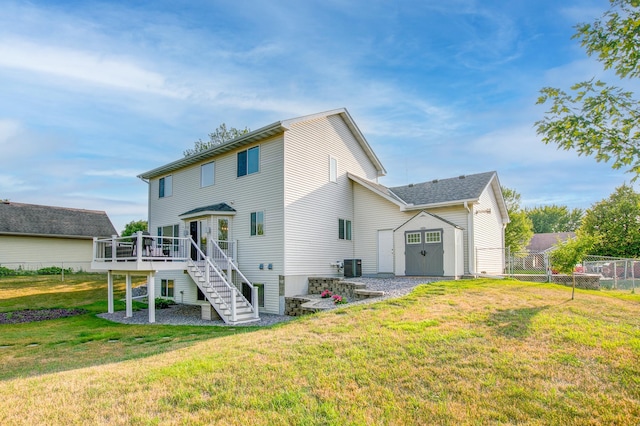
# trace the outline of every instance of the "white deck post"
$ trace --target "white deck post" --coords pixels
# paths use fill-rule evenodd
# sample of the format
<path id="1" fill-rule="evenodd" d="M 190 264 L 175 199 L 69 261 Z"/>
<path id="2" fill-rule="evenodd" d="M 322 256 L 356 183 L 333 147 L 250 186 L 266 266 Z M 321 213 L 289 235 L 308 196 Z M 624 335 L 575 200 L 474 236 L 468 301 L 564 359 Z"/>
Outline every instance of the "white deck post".
<path id="1" fill-rule="evenodd" d="M 131 273 L 127 271 L 126 276 L 126 313 L 125 317 L 129 318 L 132 317 L 132 280 Z"/>
<path id="2" fill-rule="evenodd" d="M 111 271 L 109 269 L 108 274 L 108 313 L 112 314 L 113 312 L 114 314 L 114 303 L 113 282 L 113 275 Z"/>
<path id="3" fill-rule="evenodd" d="M 258 289 L 255 285 L 252 288 L 252 304 L 254 308 L 254 318 L 259 318 L 259 312 Z"/>
<path id="4" fill-rule="evenodd" d="M 154 271 L 150 271 L 148 277 L 147 285 L 148 305 L 149 323 L 155 323 L 155 290 Z"/>
<path id="5" fill-rule="evenodd" d="M 141 262 L 142 261 L 143 241 L 142 237 L 142 233 L 141 231 L 137 231 L 136 238 L 136 252 L 137 262 Z"/>

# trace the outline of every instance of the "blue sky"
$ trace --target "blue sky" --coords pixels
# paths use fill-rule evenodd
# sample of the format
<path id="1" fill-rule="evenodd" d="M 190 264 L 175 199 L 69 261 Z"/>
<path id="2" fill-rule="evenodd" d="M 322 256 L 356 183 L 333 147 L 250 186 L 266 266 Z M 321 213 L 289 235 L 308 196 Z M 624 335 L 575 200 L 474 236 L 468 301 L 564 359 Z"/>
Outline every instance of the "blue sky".
<path id="1" fill-rule="evenodd" d="M 229 126 L 255 129 L 276 121 L 346 106 L 389 173 L 379 182 L 391 186 L 496 170 L 503 185 L 520 192 L 524 206 L 558 204 L 586 209 L 632 177 L 589 158 L 544 145 L 533 127 L 546 108 L 534 105 L 542 86 L 569 87 L 571 83 L 594 77 L 606 77 L 597 61 L 589 59 L 572 36 L 574 24 L 599 17 L 609 4 L 607 0 L 558 0 L 343 1 L 147 1 L 125 2 L 21 1 L 5 0 L 0 11 L 0 198 L 17 202 L 105 210 L 119 232 L 130 220 L 147 219 L 147 187 L 136 175 L 182 157 L 182 152 L 224 122 Z"/>

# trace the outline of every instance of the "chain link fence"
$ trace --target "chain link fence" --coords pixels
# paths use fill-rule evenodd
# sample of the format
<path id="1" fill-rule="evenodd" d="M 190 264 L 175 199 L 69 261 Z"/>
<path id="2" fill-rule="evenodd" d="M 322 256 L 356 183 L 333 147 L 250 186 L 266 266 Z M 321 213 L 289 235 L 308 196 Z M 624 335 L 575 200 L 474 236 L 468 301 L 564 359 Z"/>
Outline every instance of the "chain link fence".
<path id="1" fill-rule="evenodd" d="M 0 262 L 0 277 L 5 276 L 36 275 L 59 275 L 63 281 L 65 274 L 82 273 L 90 272 L 91 261 L 61 261 L 59 262 Z"/>
<path id="2" fill-rule="evenodd" d="M 601 289 L 608 289 L 630 290 L 633 294 L 640 281 L 640 259 L 587 255 L 575 268 L 575 274 L 599 275 Z M 552 268 L 549 258 L 551 251 L 533 252 L 519 252 L 511 254 L 507 249 L 505 253 L 506 259 L 504 274 L 509 276 L 526 275 L 535 275 L 546 276 L 546 282 L 553 282 L 552 277 L 555 273 Z"/>
<path id="3" fill-rule="evenodd" d="M 634 292 L 637 285 L 636 280 L 640 280 L 640 260 L 628 258 L 621 258 L 602 256 L 595 256 L 589 255 L 583 260 L 582 267 L 584 273 L 600 275 L 600 279 L 601 287 L 609 289 L 616 289 L 631 290 Z"/>

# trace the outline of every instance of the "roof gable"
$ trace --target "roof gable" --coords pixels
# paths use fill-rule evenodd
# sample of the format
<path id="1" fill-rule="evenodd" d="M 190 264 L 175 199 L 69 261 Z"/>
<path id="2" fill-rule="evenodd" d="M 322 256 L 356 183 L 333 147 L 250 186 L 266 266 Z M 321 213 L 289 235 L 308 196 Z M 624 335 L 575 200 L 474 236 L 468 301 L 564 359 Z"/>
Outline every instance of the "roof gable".
<path id="1" fill-rule="evenodd" d="M 343 119 L 354 136 L 378 171 L 379 176 L 385 175 L 386 171 L 346 109 L 346 107 L 332 110 L 315 114 L 279 121 L 273 123 L 206 150 L 180 159 L 141 174 L 137 177 L 144 179 L 149 179 L 167 174 L 179 169 L 195 164 L 233 150 L 274 136 L 283 133 L 290 128 L 291 125 L 334 115 L 340 115 Z"/>
<path id="2" fill-rule="evenodd" d="M 98 211 L 28 204 L 9 202 L 2 202 L 0 206 L 0 234 L 52 236 L 61 237 L 89 238 L 96 237 L 107 237 L 118 234 L 107 215 L 104 211 Z"/>

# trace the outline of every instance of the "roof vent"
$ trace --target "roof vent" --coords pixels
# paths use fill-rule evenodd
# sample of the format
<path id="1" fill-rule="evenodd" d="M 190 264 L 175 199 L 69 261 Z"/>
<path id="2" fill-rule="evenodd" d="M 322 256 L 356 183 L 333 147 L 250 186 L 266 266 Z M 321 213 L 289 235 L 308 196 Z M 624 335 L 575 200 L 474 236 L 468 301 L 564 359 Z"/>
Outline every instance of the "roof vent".
<path id="1" fill-rule="evenodd" d="M 438 179 L 435 179 L 431 182 L 433 183 L 437 183 L 438 181 Z"/>
<path id="2" fill-rule="evenodd" d="M 459 179 L 464 179 L 467 177 L 465 175 L 461 175 L 460 174 Z"/>
<path id="3" fill-rule="evenodd" d="M 415 185 L 412 183 L 408 185 L 408 187 L 412 187 Z"/>

